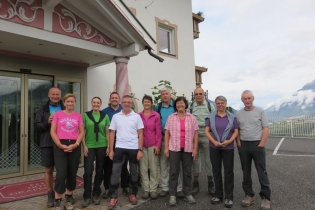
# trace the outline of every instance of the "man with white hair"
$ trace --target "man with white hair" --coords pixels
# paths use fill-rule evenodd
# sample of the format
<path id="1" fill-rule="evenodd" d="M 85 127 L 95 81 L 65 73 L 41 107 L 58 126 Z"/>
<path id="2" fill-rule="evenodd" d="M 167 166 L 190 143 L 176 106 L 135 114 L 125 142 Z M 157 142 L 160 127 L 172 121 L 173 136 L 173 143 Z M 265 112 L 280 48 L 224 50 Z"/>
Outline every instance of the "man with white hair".
<path id="1" fill-rule="evenodd" d="M 268 121 L 264 110 L 253 105 L 254 97 L 253 93 L 249 90 L 244 90 L 241 96 L 241 99 L 244 104 L 244 108 L 237 112 L 236 116 L 239 126 L 239 136 L 237 139 L 237 144 L 239 152 L 243 174 L 243 179 L 242 186 L 245 193 L 245 198 L 242 202 L 242 206 L 245 207 L 249 206 L 254 203 L 254 196 L 255 194 L 252 188 L 251 168 L 253 159 L 255 165 L 261 187 L 260 194 L 261 199 L 262 197 L 261 206 L 261 210 L 266 210 L 270 209 L 270 198 L 271 194 L 270 185 L 266 169 L 266 162 L 265 149 L 264 147 L 268 137 L 269 130 L 268 125 Z"/>

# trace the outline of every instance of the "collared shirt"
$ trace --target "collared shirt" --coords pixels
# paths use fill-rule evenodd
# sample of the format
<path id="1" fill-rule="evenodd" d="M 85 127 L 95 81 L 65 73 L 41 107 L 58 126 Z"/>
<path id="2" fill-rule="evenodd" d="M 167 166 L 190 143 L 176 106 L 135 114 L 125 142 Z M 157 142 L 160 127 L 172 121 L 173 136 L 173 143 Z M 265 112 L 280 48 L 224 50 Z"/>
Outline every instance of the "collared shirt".
<path id="1" fill-rule="evenodd" d="M 200 136 L 205 136 L 205 118 L 207 118 L 209 114 L 210 113 L 208 107 L 207 102 L 208 101 L 204 100 L 202 105 L 200 105 L 196 102 L 193 103 L 193 106 L 192 113 L 195 117 L 198 123 L 199 128 L 198 132 Z M 210 103 L 211 108 L 211 112 L 215 111 L 215 107 Z M 191 104 L 190 107 L 189 106 L 188 111 L 190 111 Z"/>
<path id="2" fill-rule="evenodd" d="M 117 110 L 114 110 L 111 106 L 110 104 L 107 108 L 106 108 L 102 110 L 103 113 L 107 115 L 108 115 L 108 116 L 110 120 L 111 121 L 114 114 L 118 113 L 122 110 L 122 106 L 120 103 L 119 106 Z"/>
<path id="3" fill-rule="evenodd" d="M 180 120 L 177 111 L 169 116 L 167 121 L 165 127 L 169 132 L 170 133 L 169 146 L 169 150 L 174 151 L 180 151 L 180 135 L 181 131 L 180 126 Z M 192 152 L 194 148 L 194 142 L 193 144 L 194 139 L 194 135 L 195 131 L 199 129 L 197 121 L 193 115 L 188 112 L 186 112 L 185 125 L 185 147 L 184 151 L 187 152 Z"/>
<path id="4" fill-rule="evenodd" d="M 125 115 L 122 111 L 114 115 L 110 124 L 110 125 L 109 129 L 117 131 L 116 134 L 116 148 L 133 149 L 139 149 L 139 145 L 138 132 L 139 129 L 143 129 L 144 127 L 142 120 L 139 114 L 136 113 L 132 110 L 129 114 Z"/>
<path id="5" fill-rule="evenodd" d="M 143 134 L 143 146 L 146 148 L 153 146 L 161 147 L 162 132 L 161 131 L 161 123 L 160 116 L 157 112 L 153 111 L 151 113 L 149 116 L 145 116 L 143 111 L 139 113 L 139 114 L 142 119 L 144 125 Z"/>
<path id="6" fill-rule="evenodd" d="M 164 135 L 165 131 L 165 126 L 168 118 L 173 112 L 174 114 L 174 110 L 173 101 L 170 101 L 170 103 L 168 107 L 165 107 L 163 102 L 162 101 L 162 106 L 160 112 L 161 116 L 161 120 L 162 132 Z M 158 109 L 158 104 L 157 104 L 154 109 L 157 113 Z"/>

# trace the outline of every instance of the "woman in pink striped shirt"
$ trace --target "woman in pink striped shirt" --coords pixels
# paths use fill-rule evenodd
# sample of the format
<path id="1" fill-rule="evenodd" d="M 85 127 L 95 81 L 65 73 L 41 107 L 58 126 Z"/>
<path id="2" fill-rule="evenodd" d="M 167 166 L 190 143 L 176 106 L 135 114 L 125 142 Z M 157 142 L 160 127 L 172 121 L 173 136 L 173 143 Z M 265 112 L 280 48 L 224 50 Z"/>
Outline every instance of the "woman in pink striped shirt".
<path id="1" fill-rule="evenodd" d="M 192 181 L 191 179 L 193 159 L 195 159 L 197 154 L 198 146 L 198 129 L 199 129 L 197 121 L 193 115 L 185 111 L 188 107 L 188 103 L 185 97 L 178 97 L 175 101 L 175 113 L 174 113 L 168 117 L 165 127 L 165 147 L 164 152 L 166 156 L 170 158 L 170 167 L 169 188 L 170 198 L 169 202 L 171 206 L 176 206 L 176 195 L 178 179 L 180 167 L 180 162 L 182 162 L 183 178 L 183 192 L 185 196 L 185 200 L 191 204 L 195 204 L 196 202 L 192 195 L 191 188 Z"/>

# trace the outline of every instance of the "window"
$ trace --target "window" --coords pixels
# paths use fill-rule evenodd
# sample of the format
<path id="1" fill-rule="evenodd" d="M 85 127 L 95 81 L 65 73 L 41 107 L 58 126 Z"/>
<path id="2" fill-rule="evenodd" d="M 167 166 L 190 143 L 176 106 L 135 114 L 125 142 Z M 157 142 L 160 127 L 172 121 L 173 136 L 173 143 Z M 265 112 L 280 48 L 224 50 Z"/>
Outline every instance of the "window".
<path id="1" fill-rule="evenodd" d="M 178 59 L 177 35 L 177 25 L 172 24 L 168 21 L 164 20 L 160 20 L 159 18 L 156 18 L 157 32 L 157 50 L 158 54 L 164 56 Z"/>

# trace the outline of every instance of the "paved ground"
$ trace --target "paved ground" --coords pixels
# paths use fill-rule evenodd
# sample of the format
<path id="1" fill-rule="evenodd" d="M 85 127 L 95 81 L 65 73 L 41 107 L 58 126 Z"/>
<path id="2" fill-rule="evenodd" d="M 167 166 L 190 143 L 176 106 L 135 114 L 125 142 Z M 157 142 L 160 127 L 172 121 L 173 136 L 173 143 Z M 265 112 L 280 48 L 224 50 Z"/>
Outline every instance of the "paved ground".
<path id="1" fill-rule="evenodd" d="M 283 141 L 282 138 L 269 138 L 266 146 L 267 164 L 267 169 L 271 183 L 272 197 L 272 209 L 277 210 L 315 210 L 315 139 L 297 139 L 285 138 Z M 223 205 L 214 205 L 210 204 L 211 197 L 206 193 L 207 183 L 206 176 L 202 174 L 200 178 L 201 186 L 201 190 L 199 194 L 195 196 L 197 204 L 190 205 L 182 200 L 178 200 L 178 206 L 170 208 L 168 204 L 168 198 L 160 198 L 156 200 L 149 200 L 146 202 L 139 200 L 139 205 L 134 208 L 136 210 L 163 210 L 170 209 L 175 210 L 188 209 L 205 210 L 209 209 L 214 210 L 218 210 L 225 209 Z M 242 174 L 237 150 L 235 150 L 235 165 L 234 169 L 235 175 L 234 205 L 232 209 L 246 209 L 250 210 L 255 209 L 259 209 L 260 203 L 260 199 L 258 195 L 259 191 L 259 184 L 257 178 L 257 172 L 253 170 L 254 191 L 257 193 L 256 197 L 256 202 L 253 206 L 246 208 L 241 207 L 240 203 L 244 196 L 241 186 Z M 46 202 L 46 196 L 39 196 L 39 197 L 8 203 L 0 204 L 0 209 L 8 210 L 11 209 L 21 210 L 28 209 L 34 210 L 47 208 L 42 204 Z M 9 183 L 27 180 L 37 179 L 42 177 L 42 175 L 35 175 L 26 177 L 12 179 L 0 180 L 0 185 L 4 183 Z M 82 209 L 81 207 L 83 188 L 75 191 L 76 202 L 75 207 L 76 210 Z M 120 210 L 129 209 L 134 206 L 129 205 L 127 198 L 121 194 L 119 202 L 121 206 Z M 103 199 L 100 206 L 89 206 L 86 210 L 99 209 L 107 209 L 108 200 Z M 82 175 L 82 169 L 79 169 L 79 175 Z M 141 193 L 140 191 L 137 197 L 140 199 Z"/>

